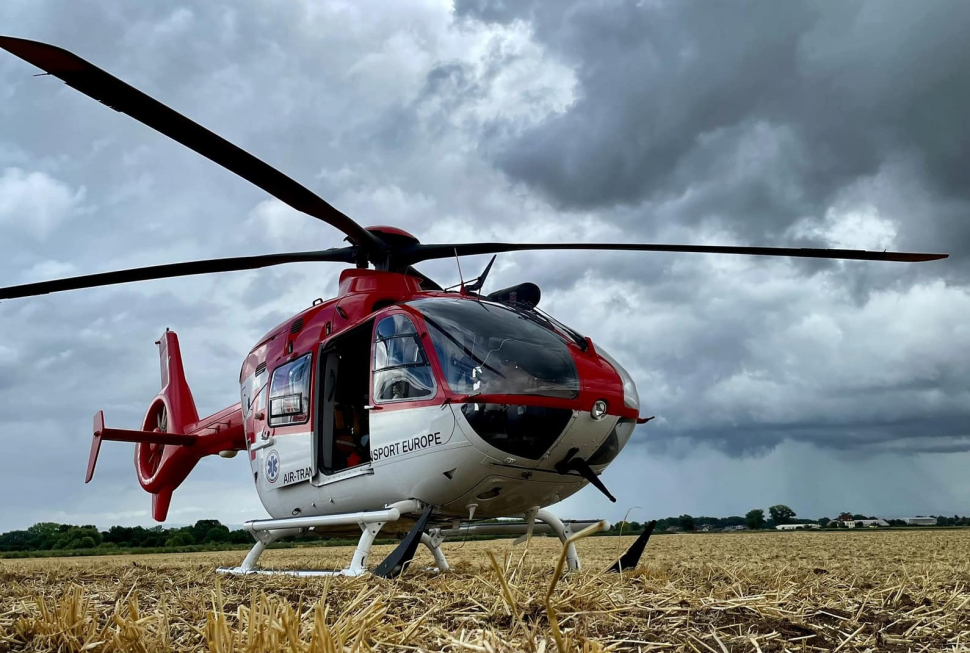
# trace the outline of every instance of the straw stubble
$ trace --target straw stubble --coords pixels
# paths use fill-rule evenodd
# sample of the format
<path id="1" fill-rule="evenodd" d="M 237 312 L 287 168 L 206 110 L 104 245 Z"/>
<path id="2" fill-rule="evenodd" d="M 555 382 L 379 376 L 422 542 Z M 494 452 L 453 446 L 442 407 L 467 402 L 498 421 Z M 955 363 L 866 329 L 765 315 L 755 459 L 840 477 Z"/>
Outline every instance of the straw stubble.
<path id="1" fill-rule="evenodd" d="M 249 651 L 330 652 L 392 650 L 502 651 L 611 650 L 670 651 L 759 651 L 970 650 L 970 530 L 945 531 L 663 535 L 653 538 L 638 569 L 620 575 L 601 573 L 633 538 L 592 537 L 576 542 L 585 569 L 554 582 L 561 548 L 556 539 L 533 537 L 525 555 L 508 540 L 444 544 L 453 571 L 439 575 L 422 570 L 432 559 L 420 550 L 412 569 L 399 579 L 359 578 L 217 577 L 214 567 L 238 563 L 241 552 L 0 561 L 0 651 Z M 340 567 L 352 549 L 312 547 L 267 551 L 261 562 L 280 568 Z M 391 547 L 376 547 L 373 556 L 379 560 Z"/>

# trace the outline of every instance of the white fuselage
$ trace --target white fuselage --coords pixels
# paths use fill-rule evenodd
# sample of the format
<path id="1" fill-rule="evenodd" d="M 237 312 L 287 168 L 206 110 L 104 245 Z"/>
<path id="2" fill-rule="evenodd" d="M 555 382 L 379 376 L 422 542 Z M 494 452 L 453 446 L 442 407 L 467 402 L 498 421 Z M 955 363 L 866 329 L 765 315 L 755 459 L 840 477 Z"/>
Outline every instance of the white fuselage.
<path id="1" fill-rule="evenodd" d="M 554 466 L 575 448 L 574 455 L 589 458 L 617 425 L 618 417 L 612 416 L 596 421 L 586 412 L 575 411 L 556 441 L 539 460 L 518 458 L 498 450 L 476 434 L 456 403 L 436 406 L 372 411 L 370 415 L 370 462 L 328 475 L 315 468 L 317 443 L 312 432 L 280 434 L 255 441 L 252 469 L 260 499 L 271 517 L 311 516 L 362 511 L 412 498 L 439 507 L 438 514 L 448 517 L 467 518 L 473 509 L 476 517 L 494 517 L 521 514 L 532 508 L 555 504 L 583 488 L 587 481 L 576 475 L 559 475 Z M 617 429 L 621 449 L 632 432 L 633 426 Z"/>

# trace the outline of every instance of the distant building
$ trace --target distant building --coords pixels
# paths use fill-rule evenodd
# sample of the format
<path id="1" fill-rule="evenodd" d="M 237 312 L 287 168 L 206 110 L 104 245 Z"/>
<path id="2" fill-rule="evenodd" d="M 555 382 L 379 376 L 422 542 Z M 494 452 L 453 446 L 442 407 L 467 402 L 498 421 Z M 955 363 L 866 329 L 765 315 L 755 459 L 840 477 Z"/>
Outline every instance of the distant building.
<path id="1" fill-rule="evenodd" d="M 813 523 L 800 523 L 798 524 L 786 524 L 776 525 L 776 530 L 795 530 L 818 529 L 821 527 L 817 524 Z"/>
<path id="2" fill-rule="evenodd" d="M 700 527 L 699 531 L 702 532 L 710 532 L 713 530 L 713 526 L 710 524 L 705 524 Z"/>
<path id="3" fill-rule="evenodd" d="M 931 526 L 935 526 L 938 522 L 936 517 L 915 517 L 911 518 L 905 518 L 904 520 L 908 525 Z"/>
<path id="4" fill-rule="evenodd" d="M 735 525 L 733 526 L 728 526 L 722 529 L 722 532 L 726 532 L 741 531 L 747 530 L 747 527 L 743 525 Z"/>
<path id="5" fill-rule="evenodd" d="M 864 519 L 860 520 L 845 521 L 845 525 L 849 528 L 865 528 L 888 527 L 890 524 L 886 521 L 882 519 Z"/>

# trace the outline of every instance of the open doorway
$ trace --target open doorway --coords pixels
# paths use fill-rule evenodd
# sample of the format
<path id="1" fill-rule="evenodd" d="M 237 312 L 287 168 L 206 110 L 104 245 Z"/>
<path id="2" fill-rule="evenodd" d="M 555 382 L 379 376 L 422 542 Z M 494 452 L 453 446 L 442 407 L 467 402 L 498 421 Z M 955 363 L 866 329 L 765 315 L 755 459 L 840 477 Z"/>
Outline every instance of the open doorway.
<path id="1" fill-rule="evenodd" d="M 369 432 L 369 414 L 366 408 L 369 401 L 370 365 L 370 343 L 373 323 L 369 322 L 324 345 L 319 356 L 319 403 L 317 432 L 317 467 L 326 474 L 330 474 L 365 464 L 370 462 Z"/>

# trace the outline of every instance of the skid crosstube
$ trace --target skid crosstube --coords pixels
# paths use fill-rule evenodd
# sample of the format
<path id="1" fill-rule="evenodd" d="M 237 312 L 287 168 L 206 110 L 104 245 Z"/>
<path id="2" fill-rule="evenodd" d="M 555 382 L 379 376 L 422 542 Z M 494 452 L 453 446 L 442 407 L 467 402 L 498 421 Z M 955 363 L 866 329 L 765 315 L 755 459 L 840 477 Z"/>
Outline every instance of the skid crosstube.
<path id="1" fill-rule="evenodd" d="M 418 546 L 421 542 L 421 537 L 424 533 L 433 507 L 429 505 L 424 508 L 421 515 L 406 536 L 388 556 L 374 571 L 375 575 L 386 578 L 396 578 L 404 571 L 413 558 Z"/>
<path id="2" fill-rule="evenodd" d="M 610 567 L 608 571 L 613 572 L 619 572 L 626 570 L 634 569 L 638 563 L 657 522 L 652 520 L 640 535 L 623 555 Z"/>

